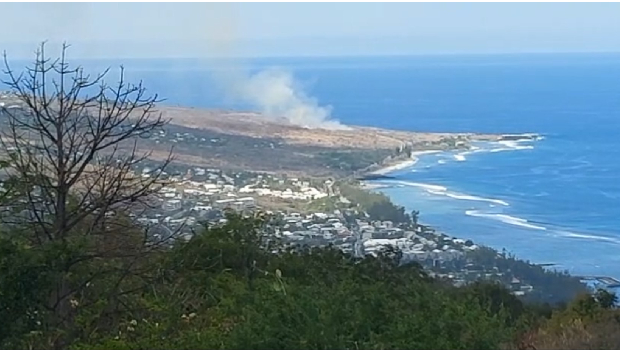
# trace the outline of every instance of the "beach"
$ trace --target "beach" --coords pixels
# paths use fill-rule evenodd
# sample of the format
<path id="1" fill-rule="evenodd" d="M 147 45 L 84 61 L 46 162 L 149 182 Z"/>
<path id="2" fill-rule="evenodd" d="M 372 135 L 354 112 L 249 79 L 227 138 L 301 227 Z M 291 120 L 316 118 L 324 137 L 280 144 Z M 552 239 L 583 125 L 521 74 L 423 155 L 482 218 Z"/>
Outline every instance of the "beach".
<path id="1" fill-rule="evenodd" d="M 442 152 L 442 150 L 427 150 L 423 151 L 416 151 L 412 152 L 411 157 L 407 159 L 402 160 L 376 170 L 369 173 L 371 175 L 386 175 L 393 172 L 411 167 L 413 167 L 419 160 L 418 156 L 425 154 L 430 154 L 435 153 Z"/>

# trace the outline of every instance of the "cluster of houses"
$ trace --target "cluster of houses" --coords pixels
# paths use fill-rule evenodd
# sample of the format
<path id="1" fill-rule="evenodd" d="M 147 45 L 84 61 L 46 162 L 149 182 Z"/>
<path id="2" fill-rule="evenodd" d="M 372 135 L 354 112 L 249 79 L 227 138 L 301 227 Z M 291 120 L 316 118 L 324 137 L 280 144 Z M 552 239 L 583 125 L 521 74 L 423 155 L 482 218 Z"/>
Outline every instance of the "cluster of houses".
<path id="1" fill-rule="evenodd" d="M 338 209 L 328 212 L 298 212 L 270 210 L 259 205 L 260 197 L 269 197 L 306 202 L 327 197 L 335 197 L 340 201 L 346 201 L 329 179 L 321 182 L 263 174 L 226 173 L 218 169 L 206 169 L 196 167 L 173 171 L 169 178 L 171 184 L 161 189 L 158 200 L 160 204 L 159 209 L 144 213 L 138 220 L 143 223 L 159 227 L 160 231 L 171 233 L 181 229 L 188 239 L 200 223 L 215 225 L 226 222 L 225 213 L 229 209 L 245 212 L 261 209 L 273 217 L 269 231 L 287 245 L 326 246 L 330 245 L 355 256 L 376 255 L 382 250 L 390 246 L 398 249 L 401 253 L 403 262 L 416 262 L 429 269 L 435 276 L 449 280 L 458 285 L 484 278 L 505 282 L 506 277 L 501 272 L 480 270 L 468 264 L 467 253 L 479 249 L 473 242 L 448 236 L 423 225 L 374 220 L 356 209 Z M 517 295 L 529 292 L 531 287 L 512 280 L 507 283 Z M 142 171 L 147 177 L 151 170 L 145 167 Z"/>
<path id="2" fill-rule="evenodd" d="M 187 226 L 196 225 L 205 220 L 220 220 L 224 217 L 223 212 L 228 209 L 242 211 L 258 209 L 257 203 L 261 197 L 270 197 L 307 202 L 331 196 L 338 196 L 340 201 L 348 201 L 332 189 L 333 183 L 330 179 L 318 183 L 304 179 L 279 177 L 274 175 L 264 174 L 245 175 L 243 179 L 239 180 L 240 174 L 226 173 L 218 169 L 207 169 L 196 167 L 177 171 L 168 178 L 170 184 L 162 188 L 159 194 L 160 210 L 146 212 L 139 218 L 140 222 L 174 225 L 183 222 Z M 466 246 L 464 241 L 421 232 L 423 227 L 404 229 L 388 221 L 372 221 L 356 212 L 352 214 L 335 210 L 330 213 L 295 213 L 279 212 L 273 213 L 282 225 L 275 231 L 286 241 L 304 244 L 331 245 L 340 246 L 343 250 L 357 254 L 374 254 L 384 246 L 391 245 L 399 248 L 403 253 L 403 258 L 407 260 L 450 260 L 460 258 L 465 250 L 477 248 L 473 245 Z M 153 167 L 146 166 L 140 170 L 144 177 L 150 175 Z"/>
<path id="3" fill-rule="evenodd" d="M 304 181 L 305 182 L 294 182 L 293 185 L 298 186 L 298 190 L 294 190 L 290 188 L 287 188 L 283 190 L 271 189 L 267 185 L 263 185 L 260 187 L 256 187 L 256 185 L 251 185 L 245 186 L 238 191 L 241 193 L 254 193 L 259 196 L 270 196 L 284 199 L 299 200 L 313 200 L 323 198 L 328 196 L 328 194 L 310 186 L 309 183 Z"/>
<path id="4" fill-rule="evenodd" d="M 437 262 L 449 261 L 464 257 L 465 251 L 478 249 L 475 245 L 466 245 L 466 241 L 449 237 L 434 231 L 430 231 L 421 225 L 414 229 L 409 230 L 401 228 L 389 221 L 370 220 L 365 218 L 346 219 L 347 215 L 336 209 L 333 213 L 311 213 L 303 215 L 298 213 L 287 214 L 282 217 L 282 228 L 278 231 L 282 238 L 287 241 L 304 244 L 325 245 L 330 244 L 339 247 L 344 251 L 357 255 L 377 254 L 381 250 L 388 246 L 398 248 L 402 253 L 403 261 L 422 261 L 433 260 Z"/>
<path id="5" fill-rule="evenodd" d="M 397 224 L 387 221 L 371 220 L 354 212 L 336 210 L 330 213 L 317 212 L 305 214 L 274 212 L 276 228 L 270 230 L 286 244 L 293 245 L 322 246 L 330 245 L 355 256 L 377 255 L 380 251 L 389 246 L 399 249 L 403 263 L 416 262 L 428 269 L 431 275 L 447 280 L 456 285 L 462 285 L 482 279 L 496 281 L 505 285 L 516 295 L 525 295 L 533 290 L 532 286 L 496 268 L 487 270 L 469 262 L 467 253 L 480 248 L 472 242 L 448 236 L 423 225 L 418 225 L 414 228 L 407 225 Z"/>
<path id="6" fill-rule="evenodd" d="M 224 210 L 246 211 L 256 209 L 258 200 L 267 197 L 271 197 L 288 200 L 310 201 L 328 196 L 326 189 L 330 189 L 331 181 L 327 180 L 313 184 L 309 181 L 266 174 L 236 173 L 223 171 L 218 169 L 195 167 L 179 167 L 160 173 L 167 181 L 167 185 L 161 188 L 156 199 L 157 203 L 157 210 L 148 210 L 141 213 L 138 221 L 145 224 L 166 226 L 172 231 L 182 226 L 187 232 L 191 231 L 193 227 L 205 221 L 220 220 L 224 217 Z M 147 164 L 133 170 L 145 178 L 151 177 L 158 164 Z"/>
<path id="7" fill-rule="evenodd" d="M 314 185 L 309 181 L 295 178 L 286 178 L 268 174 L 226 173 L 218 169 L 207 169 L 199 167 L 194 167 L 182 172 L 178 170 L 172 174 L 162 173 L 171 185 L 161 190 L 161 196 L 164 201 L 163 206 L 177 209 L 179 202 L 185 199 L 189 202 L 208 202 L 217 207 L 229 207 L 235 209 L 253 208 L 255 203 L 254 197 L 272 197 L 291 200 L 311 201 L 329 196 L 332 180 L 326 180 Z M 138 170 L 143 177 L 151 177 L 154 168 L 144 167 Z"/>
<path id="8" fill-rule="evenodd" d="M 5 91 L 1 91 L 3 92 L 0 92 L 0 112 L 2 108 L 3 109 L 9 109 L 7 110 L 16 109 L 20 109 L 22 108 L 22 104 L 12 92 Z"/>
<path id="9" fill-rule="evenodd" d="M 204 143 L 215 145 L 222 142 L 219 138 L 211 138 L 199 137 L 189 132 L 173 132 L 166 130 L 159 130 L 158 132 L 154 133 L 150 136 L 150 140 L 154 141 L 156 144 L 165 143 L 179 143 L 190 142 L 194 144 L 199 143 L 197 144 Z"/>

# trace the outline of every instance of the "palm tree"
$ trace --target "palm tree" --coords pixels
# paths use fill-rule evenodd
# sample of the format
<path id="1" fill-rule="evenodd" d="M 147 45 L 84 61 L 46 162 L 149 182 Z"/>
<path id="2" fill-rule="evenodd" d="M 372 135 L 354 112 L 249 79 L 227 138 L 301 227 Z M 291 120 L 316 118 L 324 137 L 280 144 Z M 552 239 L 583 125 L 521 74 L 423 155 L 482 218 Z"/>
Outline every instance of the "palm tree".
<path id="1" fill-rule="evenodd" d="M 416 228 L 417 230 L 418 224 L 419 214 L 420 212 L 416 210 L 413 210 L 411 214 L 411 220 L 415 230 Z"/>

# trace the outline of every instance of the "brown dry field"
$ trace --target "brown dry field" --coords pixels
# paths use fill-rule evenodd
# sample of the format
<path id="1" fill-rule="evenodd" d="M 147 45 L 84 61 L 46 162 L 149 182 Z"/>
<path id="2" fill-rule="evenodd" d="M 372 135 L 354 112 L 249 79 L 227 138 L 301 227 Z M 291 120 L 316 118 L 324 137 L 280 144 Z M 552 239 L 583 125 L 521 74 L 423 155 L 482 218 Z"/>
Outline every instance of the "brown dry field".
<path id="1" fill-rule="evenodd" d="M 258 138 L 270 137 L 282 139 L 286 144 L 296 145 L 317 146 L 331 148 L 384 149 L 391 149 L 406 143 L 437 142 L 446 137 L 458 135 L 471 139 L 482 140 L 491 140 L 496 139 L 498 135 L 433 133 L 392 130 L 358 126 L 349 126 L 350 130 L 309 129 L 264 117 L 257 113 L 216 110 L 205 110 L 180 107 L 163 106 L 158 108 L 165 119 L 169 119 L 171 123 L 189 128 L 209 130 L 220 133 L 232 135 L 240 135 Z"/>

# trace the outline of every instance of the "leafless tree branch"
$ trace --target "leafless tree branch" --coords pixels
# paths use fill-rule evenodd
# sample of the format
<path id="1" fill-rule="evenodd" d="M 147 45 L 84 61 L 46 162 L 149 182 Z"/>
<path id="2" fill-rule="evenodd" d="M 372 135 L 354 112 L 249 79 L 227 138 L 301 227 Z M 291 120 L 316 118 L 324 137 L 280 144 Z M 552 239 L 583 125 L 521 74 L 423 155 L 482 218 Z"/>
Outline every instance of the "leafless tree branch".
<path id="1" fill-rule="evenodd" d="M 136 256 L 157 248 L 159 243 L 145 237 L 135 244 L 135 250 L 109 243 L 119 239 L 127 230 L 114 226 L 114 221 L 107 216 L 111 212 L 122 212 L 156 194 L 164 184 L 160 175 L 173 158 L 171 152 L 160 168 L 147 178 L 133 172 L 135 165 L 148 158 L 149 152 L 139 152 L 138 139 L 157 131 L 168 123 L 155 108 L 159 100 L 157 95 L 149 96 L 142 83 L 134 84 L 126 82 L 125 71 L 121 66 L 115 83 L 106 82 L 110 69 L 94 75 L 86 73 L 83 67 L 72 67 L 67 60 L 68 44 L 63 44 L 59 57 L 51 58 L 46 55 L 46 45 L 44 41 L 35 53 L 35 59 L 32 65 L 19 73 L 12 69 L 5 52 L 3 56 L 5 78 L 3 82 L 18 101 L 20 108 L 1 108 L 3 123 L 0 132 L 0 144 L 7 153 L 4 161 L 10 174 L 10 195 L 3 195 L 4 201 L 14 208 L 20 208 L 20 215 L 10 215 L 2 220 L 29 228 L 31 242 L 39 245 L 51 242 L 64 242 L 79 237 L 102 236 L 101 245 L 76 260 L 74 264 L 105 257 L 129 259 L 122 266 L 127 270 L 117 275 L 123 278 L 132 274 Z M 59 314 L 59 318 L 64 320 L 68 313 L 66 300 L 86 284 L 89 280 L 70 286 L 61 281 L 56 291 L 49 303 Z M 120 280 L 112 289 L 119 290 Z"/>

